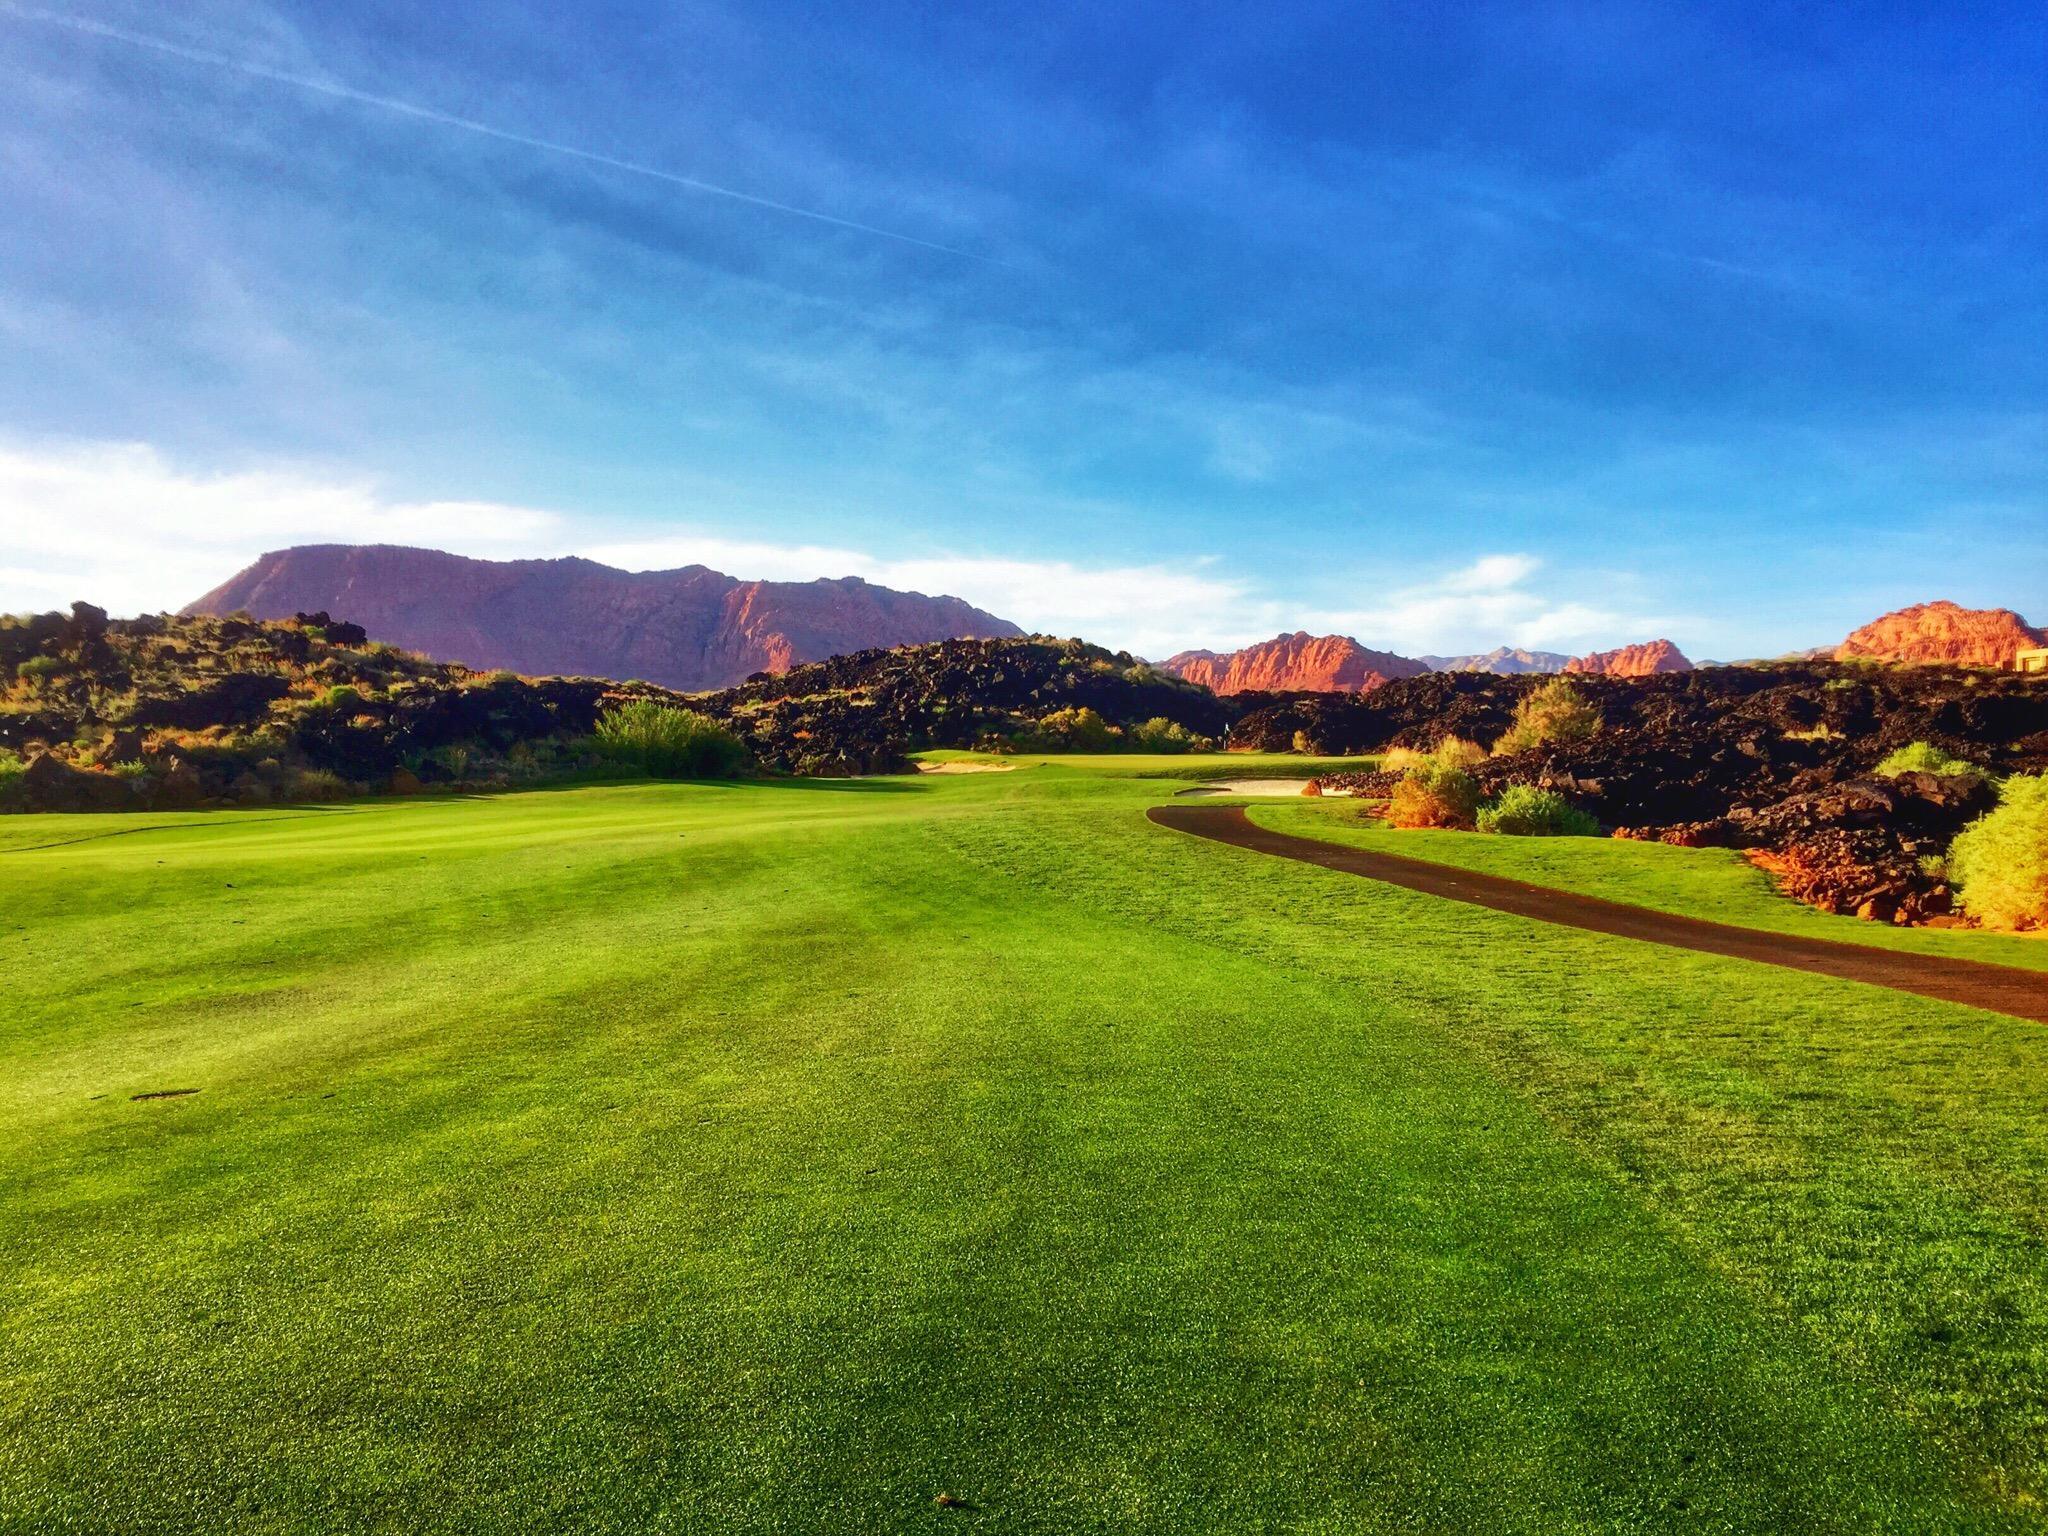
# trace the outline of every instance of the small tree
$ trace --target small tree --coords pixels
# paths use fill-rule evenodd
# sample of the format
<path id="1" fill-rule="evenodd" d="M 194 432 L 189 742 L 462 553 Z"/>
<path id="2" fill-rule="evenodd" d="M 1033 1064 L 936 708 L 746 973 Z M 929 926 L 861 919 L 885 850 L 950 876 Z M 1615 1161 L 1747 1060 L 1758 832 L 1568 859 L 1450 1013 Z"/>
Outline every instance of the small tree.
<path id="1" fill-rule="evenodd" d="M 743 769 L 748 755 L 745 745 L 724 725 L 703 714 L 643 698 L 634 699 L 606 711 L 597 722 L 594 738 L 601 753 L 616 763 L 635 768 L 655 778 L 733 778 Z"/>
<path id="2" fill-rule="evenodd" d="M 1127 738 L 1130 749 L 1137 751 L 1171 754 L 1208 750 L 1212 744 L 1208 739 L 1165 717 L 1154 717 L 1128 729 Z"/>
<path id="3" fill-rule="evenodd" d="M 1106 752 L 1116 750 L 1121 743 L 1121 734 L 1093 708 L 1082 706 L 1064 708 L 1050 712 L 1020 734 L 1021 743 L 1031 749 L 1053 752 Z"/>
<path id="4" fill-rule="evenodd" d="M 2022 929 L 2048 926 L 2048 776 L 2011 777 L 2001 787 L 1998 807 L 1967 826 L 1952 842 L 1946 866 L 1964 911 L 1989 926 Z"/>
<path id="5" fill-rule="evenodd" d="M 1494 755 L 1506 755 L 1535 750 L 1543 746 L 1581 742 L 1597 732 L 1601 724 L 1601 712 L 1565 677 L 1557 677 L 1539 686 L 1518 703 L 1512 725 L 1494 746 Z"/>

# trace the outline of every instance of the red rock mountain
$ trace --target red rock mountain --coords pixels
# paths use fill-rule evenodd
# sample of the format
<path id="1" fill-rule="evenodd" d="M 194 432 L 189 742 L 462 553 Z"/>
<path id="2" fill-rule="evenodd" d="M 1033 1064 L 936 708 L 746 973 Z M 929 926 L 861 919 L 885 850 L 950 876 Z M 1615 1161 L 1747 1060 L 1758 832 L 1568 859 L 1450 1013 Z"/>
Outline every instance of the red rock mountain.
<path id="1" fill-rule="evenodd" d="M 1569 661 L 1563 668 L 1564 673 L 1636 677 L 1693 670 L 1693 663 L 1667 638 L 1646 643 L 1629 645 L 1614 650 L 1592 653 Z"/>
<path id="2" fill-rule="evenodd" d="M 701 566 L 632 573 L 578 558 L 497 562 L 399 546 L 317 545 L 272 552 L 184 609 L 188 615 L 245 611 L 260 620 L 322 610 L 363 626 L 371 636 L 436 659 L 533 675 L 579 675 L 648 681 L 683 690 L 730 686 L 758 671 L 782 672 L 799 663 L 864 649 L 958 638 L 1006 638 L 1023 631 L 954 597 L 900 592 L 850 577 L 801 583 L 738 580 Z"/>
<path id="3" fill-rule="evenodd" d="M 1912 663 L 1945 663 L 1991 667 L 2010 667 L 2016 651 L 2048 645 L 2048 637 L 2010 609 L 1971 610 L 1945 600 L 1911 606 L 1885 615 L 1851 633 L 1833 653 L 1836 660 L 1867 659 Z"/>
<path id="4" fill-rule="evenodd" d="M 1420 676 L 1431 670 L 1425 663 L 1395 654 L 1372 650 L 1345 636 L 1315 636 L 1299 631 L 1228 653 L 1198 650 L 1179 653 L 1160 664 L 1163 669 L 1222 694 L 1255 691 L 1367 692 L 1392 679 Z"/>

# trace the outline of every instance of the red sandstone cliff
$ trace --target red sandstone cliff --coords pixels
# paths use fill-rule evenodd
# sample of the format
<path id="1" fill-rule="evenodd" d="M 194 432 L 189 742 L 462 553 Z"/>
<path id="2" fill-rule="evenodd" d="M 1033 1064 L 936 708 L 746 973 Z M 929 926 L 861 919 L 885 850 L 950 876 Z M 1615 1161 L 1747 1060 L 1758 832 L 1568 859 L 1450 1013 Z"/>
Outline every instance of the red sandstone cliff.
<path id="1" fill-rule="evenodd" d="M 1372 650 L 1345 636 L 1312 636 L 1299 631 L 1225 654 L 1199 650 L 1180 653 L 1161 663 L 1162 669 L 1208 687 L 1217 694 L 1259 691 L 1367 692 L 1392 679 L 1420 676 L 1431 670 L 1423 662 L 1390 653 Z"/>
<path id="2" fill-rule="evenodd" d="M 244 609 L 259 620 L 321 610 L 363 626 L 373 637 L 438 659 L 535 675 L 580 675 L 648 681 L 683 690 L 730 686 L 757 671 L 782 672 L 795 664 L 864 649 L 954 639 L 1019 636 L 1018 627 L 954 598 L 899 592 L 851 578 L 804 582 L 740 581 L 699 565 L 659 572 L 627 572 L 582 559 L 488 561 L 399 546 L 320 545 L 272 552 L 183 610 L 189 614 L 223 614 Z"/>
<path id="3" fill-rule="evenodd" d="M 1646 643 L 1629 645 L 1614 650 L 1592 653 L 1569 661 L 1563 668 L 1564 673 L 1635 677 L 1693 671 L 1693 663 L 1667 638 Z"/>
<path id="4" fill-rule="evenodd" d="M 1837 660 L 1866 659 L 1912 663 L 1944 663 L 1991 667 L 2010 667 L 2016 651 L 2048 645 L 2048 637 L 2010 609 L 1970 610 L 1945 600 L 1911 606 L 1885 615 L 1851 633 L 1833 654 Z"/>

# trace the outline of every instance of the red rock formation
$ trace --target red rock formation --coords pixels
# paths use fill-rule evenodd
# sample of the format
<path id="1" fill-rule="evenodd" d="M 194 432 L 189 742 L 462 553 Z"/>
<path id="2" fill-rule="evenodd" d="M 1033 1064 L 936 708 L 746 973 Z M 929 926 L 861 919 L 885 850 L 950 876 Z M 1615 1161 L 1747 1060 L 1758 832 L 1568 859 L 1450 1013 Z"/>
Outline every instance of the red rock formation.
<path id="1" fill-rule="evenodd" d="M 1664 673 L 1687 672 L 1693 670 L 1693 663 L 1667 638 L 1646 643 L 1629 645 L 1614 650 L 1592 653 L 1569 661 L 1563 668 L 1564 673 L 1635 677 Z"/>
<path id="2" fill-rule="evenodd" d="M 1303 631 L 1224 654 L 1201 650 L 1180 653 L 1161 663 L 1162 669 L 1223 694 L 1254 691 L 1368 692 L 1392 679 L 1421 676 L 1430 670 L 1424 663 L 1391 653 L 1371 650 L 1346 636 L 1311 636 Z"/>
<path id="3" fill-rule="evenodd" d="M 1868 659 L 1910 663 L 1942 663 L 1989 667 L 2010 667 L 2016 651 L 2048 645 L 2048 637 L 2010 609 L 1970 610 L 1945 600 L 1911 606 L 1885 615 L 1853 632 L 1833 653 L 1836 660 Z"/>
<path id="4" fill-rule="evenodd" d="M 850 577 L 801 583 L 738 580 L 701 566 L 654 572 L 627 572 L 577 558 L 496 562 L 398 546 L 322 545 L 273 551 L 183 611 L 218 615 L 243 610 L 262 620 L 322 609 L 366 627 L 371 637 L 442 660 L 533 675 L 575 675 L 644 680 L 683 690 L 731 686 L 757 671 L 784 672 L 795 664 L 859 650 L 959 638 L 1005 638 L 1022 634 L 1017 627 L 954 598 L 899 592 Z"/>

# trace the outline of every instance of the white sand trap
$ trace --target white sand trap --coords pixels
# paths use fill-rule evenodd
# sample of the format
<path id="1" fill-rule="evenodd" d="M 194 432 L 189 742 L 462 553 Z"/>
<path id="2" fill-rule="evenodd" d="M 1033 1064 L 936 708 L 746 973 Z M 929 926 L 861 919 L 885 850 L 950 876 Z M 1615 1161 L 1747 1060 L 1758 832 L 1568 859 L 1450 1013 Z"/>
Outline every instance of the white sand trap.
<path id="1" fill-rule="evenodd" d="M 942 763 L 919 763 L 917 767 L 920 774 L 952 774 L 997 773 L 1014 771 L 1016 765 L 1009 763 L 990 763 L 963 761 L 950 761 Z"/>
<path id="2" fill-rule="evenodd" d="M 1306 793 L 1311 780 L 1307 778 L 1250 778 L 1212 781 L 1175 792 L 1181 796 L 1235 795 L 1244 796 L 1267 797 L 1301 796 Z"/>

